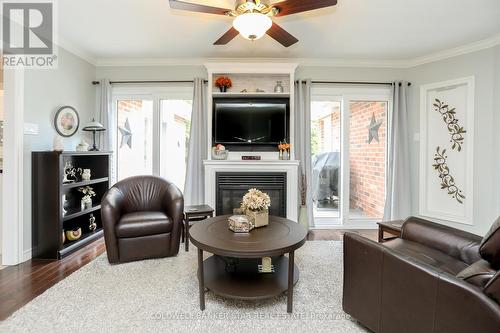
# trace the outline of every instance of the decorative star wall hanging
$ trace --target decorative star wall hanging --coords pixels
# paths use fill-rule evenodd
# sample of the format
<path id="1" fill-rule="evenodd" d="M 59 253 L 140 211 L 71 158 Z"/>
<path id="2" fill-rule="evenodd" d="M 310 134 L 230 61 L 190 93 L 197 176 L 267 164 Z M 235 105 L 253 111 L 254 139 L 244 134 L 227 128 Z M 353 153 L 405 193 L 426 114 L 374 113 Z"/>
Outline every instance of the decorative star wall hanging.
<path id="1" fill-rule="evenodd" d="M 125 122 L 124 127 L 119 127 L 119 130 L 122 136 L 121 141 L 120 148 L 122 148 L 125 144 L 129 146 L 129 148 L 133 148 L 131 147 L 132 141 L 132 134 L 129 122 L 129 121 L 128 117 Z"/>
<path id="2" fill-rule="evenodd" d="M 378 142 L 380 142 L 378 133 L 379 129 L 382 124 L 382 121 L 377 122 L 375 116 L 375 115 L 373 112 L 371 121 L 369 125 L 368 132 L 369 136 L 368 140 L 368 144 L 370 144 L 373 140 L 374 139 Z"/>

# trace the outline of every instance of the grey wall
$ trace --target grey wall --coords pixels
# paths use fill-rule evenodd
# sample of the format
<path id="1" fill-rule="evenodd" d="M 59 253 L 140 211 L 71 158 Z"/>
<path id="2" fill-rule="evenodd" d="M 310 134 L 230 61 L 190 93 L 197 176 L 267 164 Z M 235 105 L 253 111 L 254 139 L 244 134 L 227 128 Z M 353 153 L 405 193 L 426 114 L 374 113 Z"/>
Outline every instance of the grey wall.
<path id="1" fill-rule="evenodd" d="M 500 185 L 498 173 L 499 157 L 499 107 L 499 91 L 500 74 L 498 67 L 500 63 L 500 46 L 416 67 L 407 71 L 407 78 L 413 83 L 409 101 L 410 129 L 412 133 L 419 133 L 419 119 L 420 105 L 419 90 L 421 85 L 469 76 L 475 76 L 475 92 L 474 165 L 474 226 L 441 222 L 464 230 L 482 235 L 487 231 L 494 220 L 500 213 L 499 197 Z M 415 215 L 418 211 L 419 142 L 414 140 L 412 134 L 411 143 L 411 153 L 412 177 L 413 211 Z"/>
<path id="2" fill-rule="evenodd" d="M 95 107 L 95 89 L 91 82 L 95 77 L 95 67 L 82 59 L 60 48 L 58 68 L 49 70 L 26 70 L 25 74 L 24 109 L 24 123 L 36 123 L 39 127 L 38 135 L 24 135 L 24 247 L 25 252 L 31 249 L 31 151 L 52 150 L 53 139 L 56 134 L 53 124 L 55 112 L 60 106 L 67 105 L 74 106 L 80 115 L 80 125 L 84 124 L 92 119 Z M 75 150 L 75 146 L 79 143 L 82 137 L 83 133 L 80 131 L 72 137 L 62 139 L 66 150 Z M 88 136 L 85 141 L 90 142 Z"/>

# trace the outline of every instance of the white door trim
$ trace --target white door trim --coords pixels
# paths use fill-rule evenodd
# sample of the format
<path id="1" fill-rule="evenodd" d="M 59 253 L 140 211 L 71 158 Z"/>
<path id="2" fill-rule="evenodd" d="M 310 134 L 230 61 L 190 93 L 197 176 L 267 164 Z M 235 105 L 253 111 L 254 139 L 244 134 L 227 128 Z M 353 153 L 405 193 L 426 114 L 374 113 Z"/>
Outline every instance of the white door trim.
<path id="1" fill-rule="evenodd" d="M 23 229 L 23 177 L 24 129 L 24 69 L 4 69 L 4 116 L 3 181 L 2 198 L 3 202 L 2 221 L 2 265 L 16 265 L 30 258 L 24 258 Z"/>

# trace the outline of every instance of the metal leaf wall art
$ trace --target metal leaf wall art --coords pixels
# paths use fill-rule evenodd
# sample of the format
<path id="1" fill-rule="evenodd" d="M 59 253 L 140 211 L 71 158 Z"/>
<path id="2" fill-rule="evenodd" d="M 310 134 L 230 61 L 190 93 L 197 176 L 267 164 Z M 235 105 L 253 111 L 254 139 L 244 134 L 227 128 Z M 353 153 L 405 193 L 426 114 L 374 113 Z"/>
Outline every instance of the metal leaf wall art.
<path id="1" fill-rule="evenodd" d="M 464 127 L 460 126 L 456 117 L 456 113 L 455 108 L 450 108 L 449 105 L 436 98 L 433 104 L 435 111 L 439 112 L 442 116 L 443 120 L 446 124 L 451 137 L 452 149 L 456 149 L 461 152 L 464 139 L 464 135 L 466 131 Z"/>
<path id="2" fill-rule="evenodd" d="M 464 204 L 465 196 L 459 188 L 455 184 L 454 177 L 450 173 L 449 166 L 448 168 L 447 162 L 446 149 L 442 149 L 438 146 L 435 153 L 434 158 L 434 163 L 433 165 L 434 169 L 438 171 L 438 175 L 441 180 L 441 189 L 447 190 L 448 194 L 453 198 L 457 200 L 460 204 Z"/>

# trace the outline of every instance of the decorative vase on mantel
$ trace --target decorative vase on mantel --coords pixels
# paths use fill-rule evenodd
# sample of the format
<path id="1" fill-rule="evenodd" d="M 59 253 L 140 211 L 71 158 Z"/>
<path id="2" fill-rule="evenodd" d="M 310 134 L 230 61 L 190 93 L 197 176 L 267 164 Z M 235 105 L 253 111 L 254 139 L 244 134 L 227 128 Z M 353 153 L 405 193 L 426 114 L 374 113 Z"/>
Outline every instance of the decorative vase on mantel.
<path id="1" fill-rule="evenodd" d="M 269 224 L 269 214 L 268 210 L 252 211 L 254 210 L 247 209 L 246 212 L 247 217 L 253 222 L 255 228 L 266 226 Z"/>
<path id="2" fill-rule="evenodd" d="M 224 93 L 227 92 L 227 87 L 225 86 L 221 86 L 220 87 L 219 86 L 220 92 Z"/>

